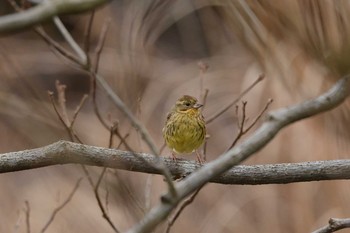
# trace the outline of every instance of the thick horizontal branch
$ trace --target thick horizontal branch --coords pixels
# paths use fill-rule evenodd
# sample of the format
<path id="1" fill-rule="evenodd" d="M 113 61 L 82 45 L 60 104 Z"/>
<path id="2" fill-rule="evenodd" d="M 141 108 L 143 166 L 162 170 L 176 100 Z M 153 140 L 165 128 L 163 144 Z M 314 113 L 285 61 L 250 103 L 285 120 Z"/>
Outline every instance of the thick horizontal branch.
<path id="1" fill-rule="evenodd" d="M 47 1 L 43 1 L 38 5 L 27 10 L 0 17 L 0 34 L 6 33 L 11 31 L 23 29 L 30 27 L 43 22 L 52 18 L 60 14 L 64 14 L 81 12 L 91 10 L 102 4 L 109 2 L 109 0 L 49 0 Z"/>
<path id="2" fill-rule="evenodd" d="M 7 153 L 0 155 L 0 173 L 12 172 L 17 171 L 61 164 L 72 164 L 76 163 L 95 166 L 101 166 L 132 171 L 154 174 L 162 174 L 159 170 L 151 165 L 157 162 L 154 155 L 97 147 L 79 144 L 66 141 L 60 141 L 53 144 L 40 148 L 29 150 Z M 297 163 L 292 163 L 260 165 L 248 166 L 244 165 L 236 166 L 225 173 L 211 179 L 210 182 L 216 183 L 227 184 L 255 185 L 268 184 L 284 184 L 298 182 L 329 180 L 350 179 L 350 160 L 333 160 L 329 161 L 324 161 Z M 200 167 L 198 162 L 180 159 L 176 163 L 170 158 L 161 157 L 161 158 L 175 178 L 186 177 Z"/>

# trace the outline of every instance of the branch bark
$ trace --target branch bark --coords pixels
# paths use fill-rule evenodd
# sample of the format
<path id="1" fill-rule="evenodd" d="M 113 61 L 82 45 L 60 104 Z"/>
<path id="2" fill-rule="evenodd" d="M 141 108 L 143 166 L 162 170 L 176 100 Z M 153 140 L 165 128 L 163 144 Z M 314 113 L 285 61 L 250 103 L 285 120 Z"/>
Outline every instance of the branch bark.
<path id="1" fill-rule="evenodd" d="M 44 1 L 36 6 L 24 11 L 7 15 L 0 17 L 0 34 L 8 33 L 12 31 L 23 29 L 36 25 L 52 18 L 57 15 L 61 14 L 74 13 L 82 12 L 94 9 L 99 6 L 110 1 L 108 0 L 51 0 L 47 1 Z"/>
<path id="2" fill-rule="evenodd" d="M 94 166 L 100 166 L 124 170 L 153 174 L 162 174 L 159 170 L 151 165 L 156 161 L 156 156 L 144 153 L 137 153 L 113 149 L 84 145 L 67 141 L 60 141 L 50 145 L 36 149 L 0 154 L 0 173 L 12 172 L 49 166 L 63 164 L 72 164 L 76 163 Z M 330 160 L 328 161 L 321 161 L 297 163 L 268 164 L 264 165 L 242 165 L 236 166 L 224 173 L 210 179 L 208 182 L 231 185 L 251 185 L 274 184 L 285 184 L 297 182 L 350 179 L 350 160 Z M 178 158 L 176 164 L 171 158 L 159 157 L 167 166 L 173 177 L 178 178 L 186 177 L 202 167 L 197 162 Z"/>
<path id="3" fill-rule="evenodd" d="M 329 224 L 317 230 L 312 232 L 313 233 L 329 233 L 337 231 L 342 229 L 349 228 L 350 228 L 350 220 L 349 218 L 345 219 L 331 218 L 329 220 Z"/>

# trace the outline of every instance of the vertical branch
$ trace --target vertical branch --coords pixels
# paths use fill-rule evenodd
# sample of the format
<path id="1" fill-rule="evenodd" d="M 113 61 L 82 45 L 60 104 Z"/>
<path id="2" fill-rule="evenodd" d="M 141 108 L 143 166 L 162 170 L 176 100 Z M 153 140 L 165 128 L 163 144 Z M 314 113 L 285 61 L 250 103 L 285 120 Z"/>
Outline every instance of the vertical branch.
<path id="1" fill-rule="evenodd" d="M 202 61 L 199 61 L 197 64 L 200 72 L 199 75 L 200 83 L 199 87 L 200 85 L 200 100 L 203 105 L 205 97 L 204 84 L 204 78 L 205 74 L 207 71 L 209 67 L 210 66 L 206 63 Z"/>
<path id="2" fill-rule="evenodd" d="M 59 80 L 56 80 L 55 84 L 57 92 L 58 98 L 58 103 L 61 111 L 61 116 L 63 120 L 68 127 L 70 127 L 70 122 L 66 108 L 66 101 L 65 94 L 65 90 L 67 86 L 62 84 L 60 84 Z"/>
<path id="3" fill-rule="evenodd" d="M 26 224 L 26 232 L 29 233 L 31 232 L 30 221 L 30 206 L 28 201 L 26 199 L 25 201 L 25 208 Z"/>
<path id="4" fill-rule="evenodd" d="M 84 33 L 83 48 L 84 51 L 87 56 L 87 64 L 89 67 L 90 63 L 89 55 L 90 51 L 90 44 L 91 32 L 94 19 L 95 14 L 95 10 L 92 10 L 92 11 L 89 17 L 88 23 L 86 29 Z"/>

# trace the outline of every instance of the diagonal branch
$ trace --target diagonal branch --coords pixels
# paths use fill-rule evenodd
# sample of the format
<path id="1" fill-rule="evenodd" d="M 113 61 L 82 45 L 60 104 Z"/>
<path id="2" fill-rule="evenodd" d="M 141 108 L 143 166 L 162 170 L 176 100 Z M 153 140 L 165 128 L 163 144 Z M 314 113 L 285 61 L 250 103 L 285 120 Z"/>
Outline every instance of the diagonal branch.
<path id="1" fill-rule="evenodd" d="M 329 220 L 329 224 L 317 230 L 312 232 L 313 233 L 329 233 L 337 231 L 342 229 L 349 228 L 350 228 L 350 218 L 344 219 L 334 218 L 330 218 Z"/>
<path id="2" fill-rule="evenodd" d="M 58 212 L 61 210 L 70 202 L 78 188 L 79 188 L 80 183 L 82 179 L 81 177 L 76 183 L 73 189 L 65 201 L 60 205 L 55 208 L 46 224 L 45 225 L 40 232 L 43 233 L 44 233 L 53 221 Z"/>
<path id="3" fill-rule="evenodd" d="M 95 8 L 100 5 L 107 3 L 110 0 L 72 0 L 68 1 L 54 0 L 44 1 L 36 6 L 24 11 L 3 16 L 0 17 L 0 34 L 2 34 L 17 30 L 19 30 L 34 26 L 52 18 L 60 14 L 76 13 L 91 10 Z"/>
<path id="4" fill-rule="evenodd" d="M 140 232 L 150 232 L 154 230 L 158 224 L 167 218 L 167 217 L 180 201 L 195 191 L 195 190 L 211 180 L 212 178 L 224 173 L 234 166 L 240 163 L 261 149 L 273 139 L 281 129 L 290 124 L 295 122 L 318 114 L 334 108 L 343 102 L 349 94 L 350 78 L 350 74 L 341 79 L 328 91 L 319 97 L 288 107 L 269 113 L 265 122 L 257 129 L 253 135 L 237 146 L 226 152 L 217 159 L 207 164 L 194 172 L 176 185 L 177 198 L 173 198 L 171 203 L 163 201 L 153 208 L 149 212 L 138 224 L 128 231 L 129 233 Z M 169 194 L 167 194 L 161 200 L 169 199 Z"/>

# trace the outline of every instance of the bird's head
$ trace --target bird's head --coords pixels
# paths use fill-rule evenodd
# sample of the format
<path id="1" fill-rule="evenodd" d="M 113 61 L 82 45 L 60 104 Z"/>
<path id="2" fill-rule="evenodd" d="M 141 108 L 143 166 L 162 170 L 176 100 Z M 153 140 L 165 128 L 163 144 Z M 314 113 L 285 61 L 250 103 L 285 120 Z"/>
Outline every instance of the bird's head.
<path id="1" fill-rule="evenodd" d="M 189 112 L 187 111 L 192 110 L 199 111 L 197 110 L 204 105 L 197 103 L 197 99 L 194 97 L 188 95 L 184 95 L 176 101 L 175 107 L 177 111 L 182 112 Z"/>

